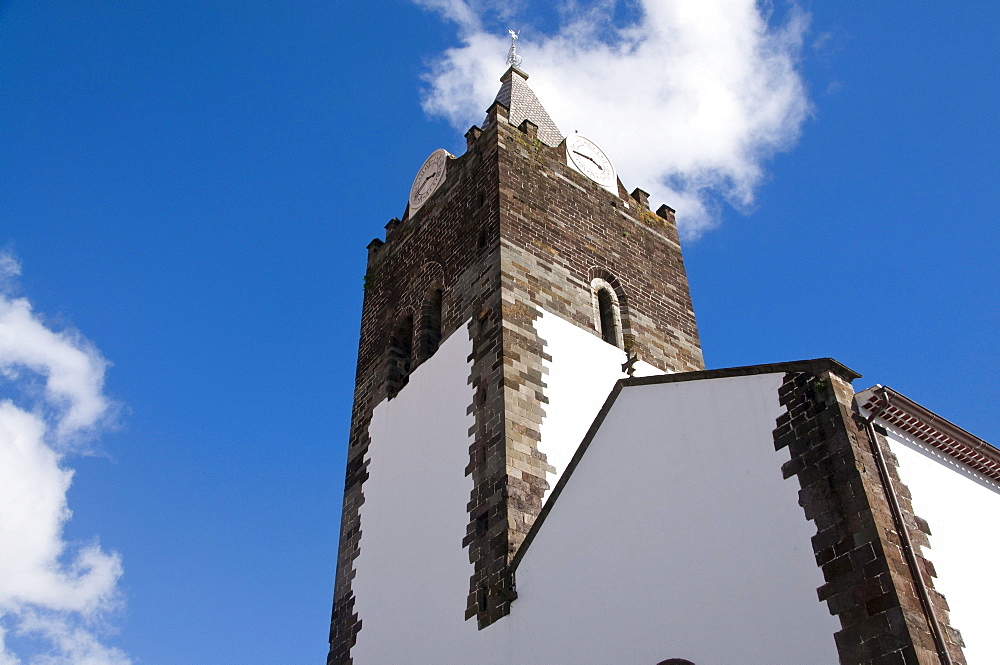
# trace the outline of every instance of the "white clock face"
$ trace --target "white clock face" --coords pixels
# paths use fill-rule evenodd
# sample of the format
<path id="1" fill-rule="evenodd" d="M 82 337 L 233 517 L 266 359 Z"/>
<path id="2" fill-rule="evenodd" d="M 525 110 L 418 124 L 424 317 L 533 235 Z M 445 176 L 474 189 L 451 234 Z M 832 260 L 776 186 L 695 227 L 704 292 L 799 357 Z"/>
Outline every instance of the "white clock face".
<path id="1" fill-rule="evenodd" d="M 417 211 L 444 181 L 446 172 L 446 161 L 451 156 L 445 149 L 438 149 L 429 156 L 419 170 L 411 187 L 409 199 L 410 215 Z"/>
<path id="2" fill-rule="evenodd" d="M 566 146 L 568 161 L 570 165 L 601 186 L 616 193 L 617 178 L 613 165 L 605 153 L 592 141 L 578 134 L 570 134 L 566 140 Z"/>

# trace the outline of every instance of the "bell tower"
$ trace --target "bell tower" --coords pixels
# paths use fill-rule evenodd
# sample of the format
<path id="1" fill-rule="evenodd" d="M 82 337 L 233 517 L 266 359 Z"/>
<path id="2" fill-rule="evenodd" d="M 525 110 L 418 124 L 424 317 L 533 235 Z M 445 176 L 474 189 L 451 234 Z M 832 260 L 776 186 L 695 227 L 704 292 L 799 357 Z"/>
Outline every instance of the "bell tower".
<path id="1" fill-rule="evenodd" d="M 646 373 L 692 371 L 704 368 L 673 210 L 664 205 L 652 211 L 645 191 L 624 189 L 609 158 L 594 142 L 579 135 L 563 136 L 529 87 L 526 73 L 511 65 L 483 124 L 467 131 L 467 151 L 458 158 L 438 149 L 417 172 L 404 215 L 387 223 L 384 240 L 374 239 L 369 249 L 330 638 L 329 665 L 352 662 L 352 648 L 379 618 L 365 615 L 358 586 L 359 566 L 393 536 L 374 532 L 387 522 L 372 492 L 392 492 L 392 481 L 376 460 L 409 455 L 437 468 L 431 449 L 422 458 L 417 435 L 393 434 L 379 424 L 407 409 L 434 410 L 449 394 L 425 388 L 424 375 L 467 395 L 450 408 L 465 419 L 458 434 L 447 434 L 442 423 L 438 444 L 461 455 L 464 467 L 446 475 L 464 488 L 464 534 L 439 546 L 462 553 L 465 605 L 453 609 L 482 630 L 509 613 L 517 593 L 507 567 L 614 381 L 639 368 Z M 435 522 L 441 517 L 430 511 L 399 520 Z M 407 511 L 425 498 L 412 495 L 402 505 Z M 406 539 L 400 535 L 400 557 L 408 558 Z M 421 492 L 438 493 L 438 485 L 430 484 Z"/>

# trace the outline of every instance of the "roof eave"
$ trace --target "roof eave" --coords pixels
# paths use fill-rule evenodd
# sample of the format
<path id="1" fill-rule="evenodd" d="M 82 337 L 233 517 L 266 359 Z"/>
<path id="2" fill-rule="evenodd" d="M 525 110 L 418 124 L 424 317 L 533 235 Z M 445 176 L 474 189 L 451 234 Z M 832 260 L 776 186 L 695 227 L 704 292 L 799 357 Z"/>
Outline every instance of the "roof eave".
<path id="1" fill-rule="evenodd" d="M 877 385 L 856 394 L 855 399 L 859 410 L 867 416 L 883 401 L 882 392 L 888 396 L 889 404 L 878 418 L 888 426 L 918 440 L 953 459 L 1000 483 L 1000 451 L 994 446 L 893 389 Z"/>

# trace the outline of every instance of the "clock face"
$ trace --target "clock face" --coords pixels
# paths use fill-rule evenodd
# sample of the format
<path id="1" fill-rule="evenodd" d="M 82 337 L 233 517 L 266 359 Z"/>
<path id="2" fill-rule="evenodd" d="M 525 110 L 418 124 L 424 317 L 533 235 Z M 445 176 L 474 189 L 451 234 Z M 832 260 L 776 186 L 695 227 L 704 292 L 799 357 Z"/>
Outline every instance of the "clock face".
<path id="1" fill-rule="evenodd" d="M 410 215 L 417 211 L 444 181 L 446 172 L 446 161 L 451 156 L 445 149 L 438 149 L 429 156 L 419 170 L 411 187 L 409 199 Z"/>
<path id="2" fill-rule="evenodd" d="M 570 165 L 601 186 L 616 193 L 617 178 L 613 165 L 605 153 L 592 141 L 578 134 L 570 134 L 566 140 L 566 146 L 568 161 Z"/>

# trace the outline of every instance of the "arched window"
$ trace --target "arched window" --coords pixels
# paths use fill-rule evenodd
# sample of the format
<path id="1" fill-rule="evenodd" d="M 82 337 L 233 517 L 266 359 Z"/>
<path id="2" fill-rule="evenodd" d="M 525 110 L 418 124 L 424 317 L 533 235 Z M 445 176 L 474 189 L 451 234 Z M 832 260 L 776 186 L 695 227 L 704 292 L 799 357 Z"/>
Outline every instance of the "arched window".
<path id="1" fill-rule="evenodd" d="M 442 307 L 443 293 L 441 289 L 435 288 L 430 291 L 423 303 L 421 308 L 417 340 L 417 358 L 420 363 L 434 354 L 439 347 L 442 335 Z"/>
<path id="2" fill-rule="evenodd" d="M 406 385 L 412 364 L 413 315 L 406 315 L 395 326 L 389 340 L 388 355 L 387 395 L 392 398 Z"/>
<path id="3" fill-rule="evenodd" d="M 615 304 L 609 289 L 602 288 L 597 291 L 599 317 L 601 334 L 604 341 L 617 346 L 617 327 L 615 321 Z"/>
<path id="4" fill-rule="evenodd" d="M 603 340 L 619 348 L 624 348 L 624 338 L 620 304 L 618 295 L 610 283 L 605 279 L 598 277 L 591 281 L 592 296 L 593 300 L 595 324 Z"/>

